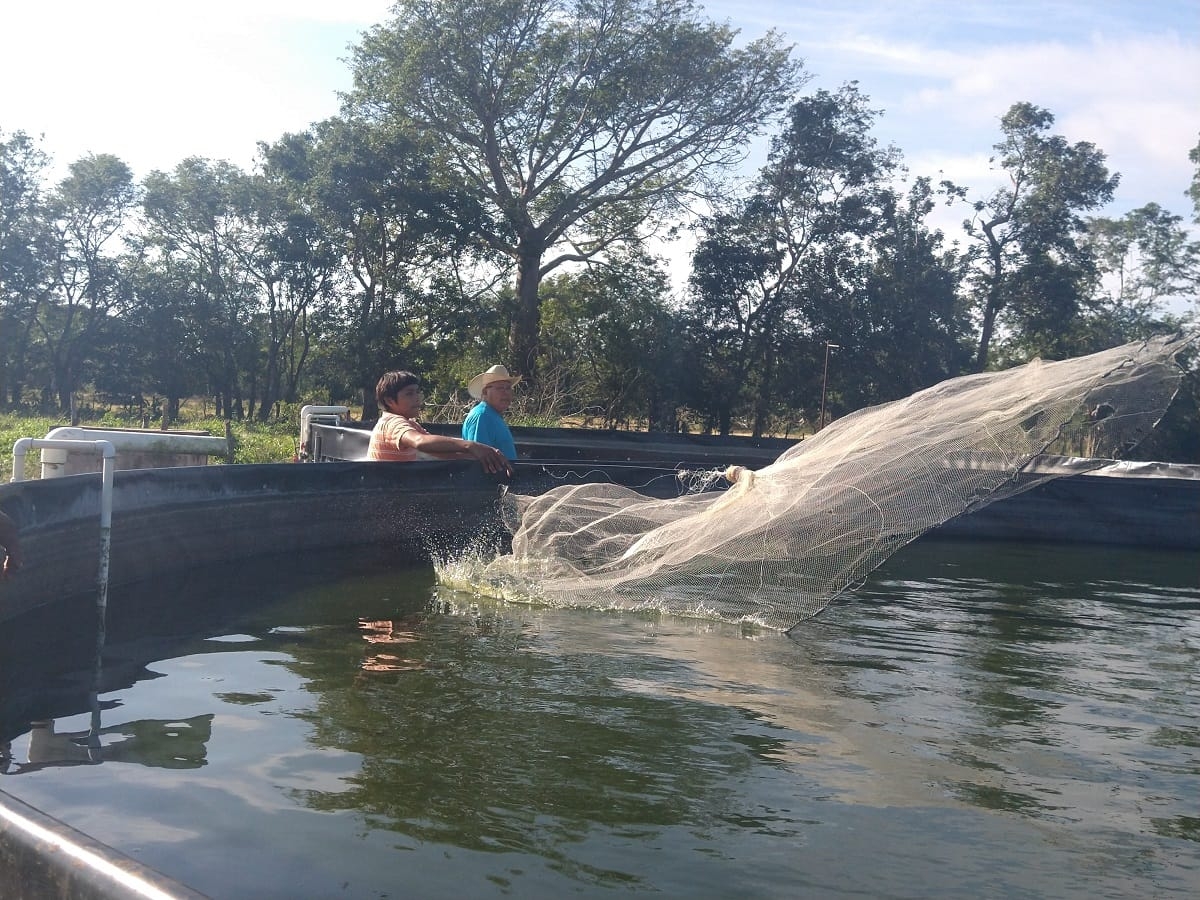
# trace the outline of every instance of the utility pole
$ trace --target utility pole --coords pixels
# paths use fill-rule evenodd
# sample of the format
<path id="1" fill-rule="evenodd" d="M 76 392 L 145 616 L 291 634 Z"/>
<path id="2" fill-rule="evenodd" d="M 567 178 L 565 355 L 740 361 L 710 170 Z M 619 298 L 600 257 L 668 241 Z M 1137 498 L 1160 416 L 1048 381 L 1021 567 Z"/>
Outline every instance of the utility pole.
<path id="1" fill-rule="evenodd" d="M 825 341 L 825 356 L 821 398 L 820 414 L 818 430 L 825 428 L 826 403 L 827 381 L 830 353 L 834 349 L 840 349 L 840 345 Z"/>

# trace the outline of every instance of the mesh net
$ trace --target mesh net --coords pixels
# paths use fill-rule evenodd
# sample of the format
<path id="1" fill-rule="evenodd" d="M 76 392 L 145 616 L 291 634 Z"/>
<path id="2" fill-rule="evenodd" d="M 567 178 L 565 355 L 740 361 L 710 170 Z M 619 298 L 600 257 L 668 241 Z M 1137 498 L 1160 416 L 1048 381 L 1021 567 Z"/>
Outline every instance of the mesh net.
<path id="1" fill-rule="evenodd" d="M 1117 457 L 1149 432 L 1168 406 L 1183 373 L 1173 359 L 1184 341 L 1164 337 L 1062 362 L 1035 361 L 1019 368 L 952 379 L 907 398 L 850 414 L 783 453 L 777 461 L 757 471 L 731 466 L 729 489 L 655 500 L 613 483 L 563 486 L 539 496 L 510 495 L 504 500 L 506 520 L 513 533 L 512 553 L 492 560 L 473 579 L 475 589 L 506 597 L 556 604 L 649 609 L 756 623 L 785 630 L 823 610 L 836 595 L 859 582 L 898 549 L 943 522 L 1033 486 L 1053 475 L 1025 471 L 1032 459 L 1045 452 L 1082 457 Z"/>

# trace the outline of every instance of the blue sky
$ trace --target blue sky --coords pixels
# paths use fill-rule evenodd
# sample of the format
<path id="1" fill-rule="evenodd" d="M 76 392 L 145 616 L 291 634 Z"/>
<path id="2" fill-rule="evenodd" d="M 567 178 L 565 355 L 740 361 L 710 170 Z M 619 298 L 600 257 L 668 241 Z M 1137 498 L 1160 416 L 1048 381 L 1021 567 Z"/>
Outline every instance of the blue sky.
<path id="1" fill-rule="evenodd" d="M 746 34 L 774 26 L 789 37 L 813 78 L 809 86 L 832 88 L 852 78 L 883 113 L 876 132 L 881 141 L 899 145 L 911 170 L 922 175 L 941 171 L 963 184 L 983 186 L 989 176 L 988 156 L 999 137 L 998 120 L 1014 102 L 1025 100 L 1050 110 L 1056 117 L 1055 130 L 1073 141 L 1090 140 L 1108 154 L 1110 168 L 1123 174 L 1116 205 L 1123 211 L 1153 200 L 1181 214 L 1189 210 L 1183 195 L 1194 170 L 1186 155 L 1200 140 L 1200 4 L 1195 0 L 1146 0 L 1142 2 L 948 2 L 859 0 L 837 3 L 740 3 L 717 0 L 706 5 L 713 18 L 740 21 Z"/>
<path id="2" fill-rule="evenodd" d="M 852 78 L 884 114 L 876 131 L 881 142 L 897 144 L 913 174 L 942 174 L 983 191 L 995 177 L 987 162 L 1001 116 L 1013 102 L 1026 99 L 1055 113 L 1057 132 L 1101 147 L 1122 179 L 1113 213 L 1154 201 L 1177 213 L 1191 212 L 1183 193 L 1194 170 L 1186 155 L 1200 138 L 1200 2 L 1177 0 L 1130 2 L 941 2 L 865 0 L 813 3 L 790 0 L 711 0 L 703 5 L 710 18 L 728 21 L 750 39 L 773 27 L 784 33 L 812 76 L 809 87 L 834 89 Z M 0 131 L 44 135 L 44 147 L 61 167 L 89 152 L 112 152 L 130 164 L 139 177 L 154 169 L 170 169 L 189 154 L 228 160 L 249 168 L 257 140 L 270 140 L 337 112 L 336 92 L 349 86 L 346 50 L 363 29 L 388 17 L 388 0 L 207 0 L 202 4 L 157 0 L 49 0 L 8 4 L 0 17 Z"/>

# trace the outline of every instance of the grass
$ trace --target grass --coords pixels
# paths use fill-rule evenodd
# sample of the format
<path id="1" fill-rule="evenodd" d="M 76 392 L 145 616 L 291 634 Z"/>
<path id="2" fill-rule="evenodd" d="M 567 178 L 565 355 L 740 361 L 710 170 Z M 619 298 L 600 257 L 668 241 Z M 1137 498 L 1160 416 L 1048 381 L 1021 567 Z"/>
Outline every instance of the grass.
<path id="1" fill-rule="evenodd" d="M 264 424 L 256 422 L 231 422 L 235 464 L 292 461 L 297 448 L 299 419 L 298 412 L 295 416 L 283 417 L 278 421 Z M 42 438 L 54 428 L 69 425 L 69 419 L 17 413 L 0 413 L 0 482 L 10 481 L 13 469 L 13 446 L 19 438 Z M 225 435 L 225 420 L 185 408 L 181 413 L 180 421 L 172 424 L 170 430 L 205 431 L 217 436 Z M 141 428 L 142 421 L 102 409 L 89 417 L 81 418 L 80 426 L 106 428 Z M 26 477 L 38 477 L 41 462 L 36 450 L 26 460 Z M 209 464 L 224 464 L 224 459 L 212 457 Z"/>

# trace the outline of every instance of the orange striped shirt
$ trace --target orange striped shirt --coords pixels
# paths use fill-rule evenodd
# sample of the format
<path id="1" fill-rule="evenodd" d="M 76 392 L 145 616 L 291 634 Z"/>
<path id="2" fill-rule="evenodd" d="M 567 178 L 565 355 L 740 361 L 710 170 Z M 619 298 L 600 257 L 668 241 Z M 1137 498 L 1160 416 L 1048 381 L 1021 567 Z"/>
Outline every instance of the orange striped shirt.
<path id="1" fill-rule="evenodd" d="M 367 460 L 380 461 L 407 462 L 433 458 L 405 444 L 401 440 L 404 433 L 411 430 L 424 434 L 430 433 L 419 423 L 415 420 L 388 412 L 384 412 L 373 428 L 371 435 Z"/>

